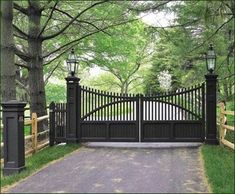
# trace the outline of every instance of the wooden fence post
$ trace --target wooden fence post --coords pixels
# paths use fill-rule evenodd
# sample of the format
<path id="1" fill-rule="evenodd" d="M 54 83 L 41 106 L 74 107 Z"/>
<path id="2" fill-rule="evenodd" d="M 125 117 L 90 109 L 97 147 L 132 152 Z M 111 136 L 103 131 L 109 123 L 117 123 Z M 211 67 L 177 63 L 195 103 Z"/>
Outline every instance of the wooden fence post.
<path id="1" fill-rule="evenodd" d="M 37 150 L 37 138 L 38 134 L 37 131 L 38 133 L 37 126 L 37 115 L 36 113 L 32 113 L 32 146 L 33 152 L 36 152 Z"/>
<path id="2" fill-rule="evenodd" d="M 225 105 L 222 101 L 220 104 L 219 102 L 220 112 L 220 118 L 219 116 L 220 122 L 220 132 L 219 130 L 220 136 L 220 143 L 221 145 L 222 141 L 224 138 L 226 134 L 226 129 L 222 126 L 224 125 L 226 121 L 226 117 L 224 113 L 225 109 Z"/>

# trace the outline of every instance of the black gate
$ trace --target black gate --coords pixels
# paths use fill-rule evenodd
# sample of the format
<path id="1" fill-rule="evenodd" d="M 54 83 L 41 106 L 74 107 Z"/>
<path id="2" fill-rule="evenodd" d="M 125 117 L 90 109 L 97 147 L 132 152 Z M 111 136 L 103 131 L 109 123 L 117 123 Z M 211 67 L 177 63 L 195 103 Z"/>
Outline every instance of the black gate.
<path id="1" fill-rule="evenodd" d="M 141 104 L 140 119 L 141 127 L 141 141 L 151 141 L 155 142 L 164 141 L 204 141 L 205 137 L 205 115 L 204 84 L 198 86 L 192 87 L 188 89 L 182 89 L 175 92 L 171 92 L 154 95 L 148 95 L 142 96 L 140 100 Z"/>
<path id="2" fill-rule="evenodd" d="M 78 141 L 121 141 L 125 142 L 136 141 L 150 142 L 189 141 L 204 141 L 205 137 L 205 85 L 203 84 L 186 89 L 181 89 L 174 92 L 170 92 L 147 95 L 137 94 L 139 95 L 129 94 L 124 94 L 101 91 L 78 85 L 75 91 L 78 95 L 74 99 L 79 101 L 74 110 L 73 100 L 71 96 L 70 108 L 64 104 L 51 104 L 51 120 L 54 121 L 51 125 L 51 136 L 54 142 L 63 142 L 72 137 L 72 128 L 68 126 L 75 126 L 75 135 Z M 74 118 L 66 118 L 66 113 L 73 111 Z M 74 124 L 70 125 L 66 124 L 74 120 Z"/>

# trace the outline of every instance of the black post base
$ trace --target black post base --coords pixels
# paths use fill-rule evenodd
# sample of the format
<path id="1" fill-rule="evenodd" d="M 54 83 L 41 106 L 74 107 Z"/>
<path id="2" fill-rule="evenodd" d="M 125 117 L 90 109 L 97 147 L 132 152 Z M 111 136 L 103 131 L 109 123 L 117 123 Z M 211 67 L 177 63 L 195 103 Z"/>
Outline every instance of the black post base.
<path id="1" fill-rule="evenodd" d="M 206 144 L 215 145 L 219 145 L 219 143 L 218 139 L 206 139 L 205 142 Z"/>
<path id="2" fill-rule="evenodd" d="M 18 173 L 25 169 L 26 168 L 24 165 L 23 167 L 15 168 L 6 168 L 8 167 L 5 168 L 4 166 L 3 171 L 3 175 L 6 176 Z"/>

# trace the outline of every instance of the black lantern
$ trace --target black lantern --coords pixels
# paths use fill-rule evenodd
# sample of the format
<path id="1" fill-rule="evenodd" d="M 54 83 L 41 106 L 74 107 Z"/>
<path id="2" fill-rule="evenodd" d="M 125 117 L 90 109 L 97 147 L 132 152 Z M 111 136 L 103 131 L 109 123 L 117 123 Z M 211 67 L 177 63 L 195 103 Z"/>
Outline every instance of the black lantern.
<path id="1" fill-rule="evenodd" d="M 72 76 L 74 76 L 76 73 L 78 66 L 78 60 L 76 54 L 74 53 L 74 49 L 72 49 L 70 54 L 69 55 L 67 61 L 66 59 L 69 74 Z"/>
<path id="2" fill-rule="evenodd" d="M 207 70 L 212 74 L 214 72 L 216 64 L 216 56 L 215 52 L 213 48 L 213 46 L 214 45 L 210 44 L 208 52 L 206 56 L 206 60 Z"/>

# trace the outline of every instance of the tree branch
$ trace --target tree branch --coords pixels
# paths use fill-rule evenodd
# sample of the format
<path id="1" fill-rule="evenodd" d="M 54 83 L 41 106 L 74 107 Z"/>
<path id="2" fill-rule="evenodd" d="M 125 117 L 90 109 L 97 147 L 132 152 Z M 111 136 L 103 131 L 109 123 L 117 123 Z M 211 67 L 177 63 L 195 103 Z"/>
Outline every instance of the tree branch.
<path id="1" fill-rule="evenodd" d="M 26 93 L 30 96 L 28 87 L 26 86 L 17 79 L 15 80 L 17 85 L 18 85 L 25 90 Z"/>
<path id="2" fill-rule="evenodd" d="M 128 9 L 132 11 L 143 12 L 152 11 L 156 10 L 160 7 L 170 2 L 172 0 L 167 0 L 169 1 L 166 1 L 157 5 L 153 6 L 154 7 L 149 7 L 141 9 L 135 8 L 130 8 Z"/>
<path id="3" fill-rule="evenodd" d="M 45 58 L 51 55 L 52 54 L 53 54 L 66 47 L 70 45 L 88 37 L 101 31 L 101 30 L 105 30 L 109 28 L 125 24 L 131 22 L 138 20 L 139 19 L 134 19 L 130 20 L 118 23 L 119 24 L 115 24 L 108 26 L 107 26 L 101 29 L 87 34 L 82 37 L 81 37 L 70 42 L 65 44 L 62 46 L 58 48 L 53 51 L 50 52 L 43 56 L 43 58 Z"/>
<path id="4" fill-rule="evenodd" d="M 49 65 L 49 64 L 57 59 L 67 52 L 69 50 L 75 46 L 77 44 L 73 44 L 75 45 L 72 45 L 68 48 L 67 48 L 62 52 L 58 55 L 49 61 L 46 61 L 48 62 L 42 65 L 44 66 Z"/>
<path id="5" fill-rule="evenodd" d="M 16 3 L 14 1 L 13 5 L 14 9 L 15 9 L 26 15 L 28 15 L 28 10 L 22 7 Z"/>
<path id="6" fill-rule="evenodd" d="M 190 53 L 194 51 L 202 46 L 207 42 L 215 35 L 216 35 L 218 31 L 222 28 L 234 18 L 232 17 L 225 22 L 219 27 L 218 27 L 214 33 L 207 38 L 207 40 L 204 40 L 202 43 L 195 47 L 190 51 L 188 52 Z"/>
<path id="7" fill-rule="evenodd" d="M 99 30 L 108 35 L 111 36 L 109 33 L 102 30 L 96 26 L 92 23 L 87 21 L 81 20 L 77 20 L 76 18 L 76 22 L 84 23 L 88 24 L 92 26 L 98 30 Z M 71 15 L 64 11 L 57 8 L 55 8 L 55 10 L 63 14 L 72 19 L 74 18 L 71 16 Z"/>
<path id="8" fill-rule="evenodd" d="M 27 66 L 28 65 L 17 63 L 15 63 L 16 66 L 22 67 L 28 69 L 30 68 Z"/>
<path id="9" fill-rule="evenodd" d="M 14 28 L 17 33 L 18 31 L 18 33 L 26 38 L 29 38 L 29 35 L 28 34 L 24 32 L 20 29 L 14 24 L 13 23 L 13 28 Z"/>
<path id="10" fill-rule="evenodd" d="M 44 31 L 47 26 L 49 22 L 52 17 L 54 11 L 59 1 L 56 1 L 56 2 L 52 8 L 52 9 L 49 16 L 48 17 L 48 18 L 43 27 L 37 36 L 38 39 Z"/>
<path id="11" fill-rule="evenodd" d="M 93 4 L 85 9 L 79 13 L 66 25 L 60 30 L 57 32 L 51 35 L 50 35 L 43 37 L 42 38 L 43 41 L 46 40 L 54 38 L 64 32 L 75 20 L 85 12 L 94 7 L 100 4 L 107 2 L 109 0 L 103 0 L 105 1 L 98 2 Z"/>
<path id="12" fill-rule="evenodd" d="M 28 61 L 30 60 L 30 56 L 23 52 L 18 49 L 19 48 L 14 47 L 14 51 L 17 56 L 23 60 L 27 62 Z"/>
<path id="13" fill-rule="evenodd" d="M 13 34 L 15 38 L 16 37 L 24 40 L 27 40 L 27 38 L 19 35 L 17 34 Z"/>
<path id="14" fill-rule="evenodd" d="M 59 66 L 60 62 L 61 61 L 59 61 L 49 74 L 46 78 L 44 82 L 45 82 L 45 86 L 47 84 L 49 79 L 57 68 Z"/>

